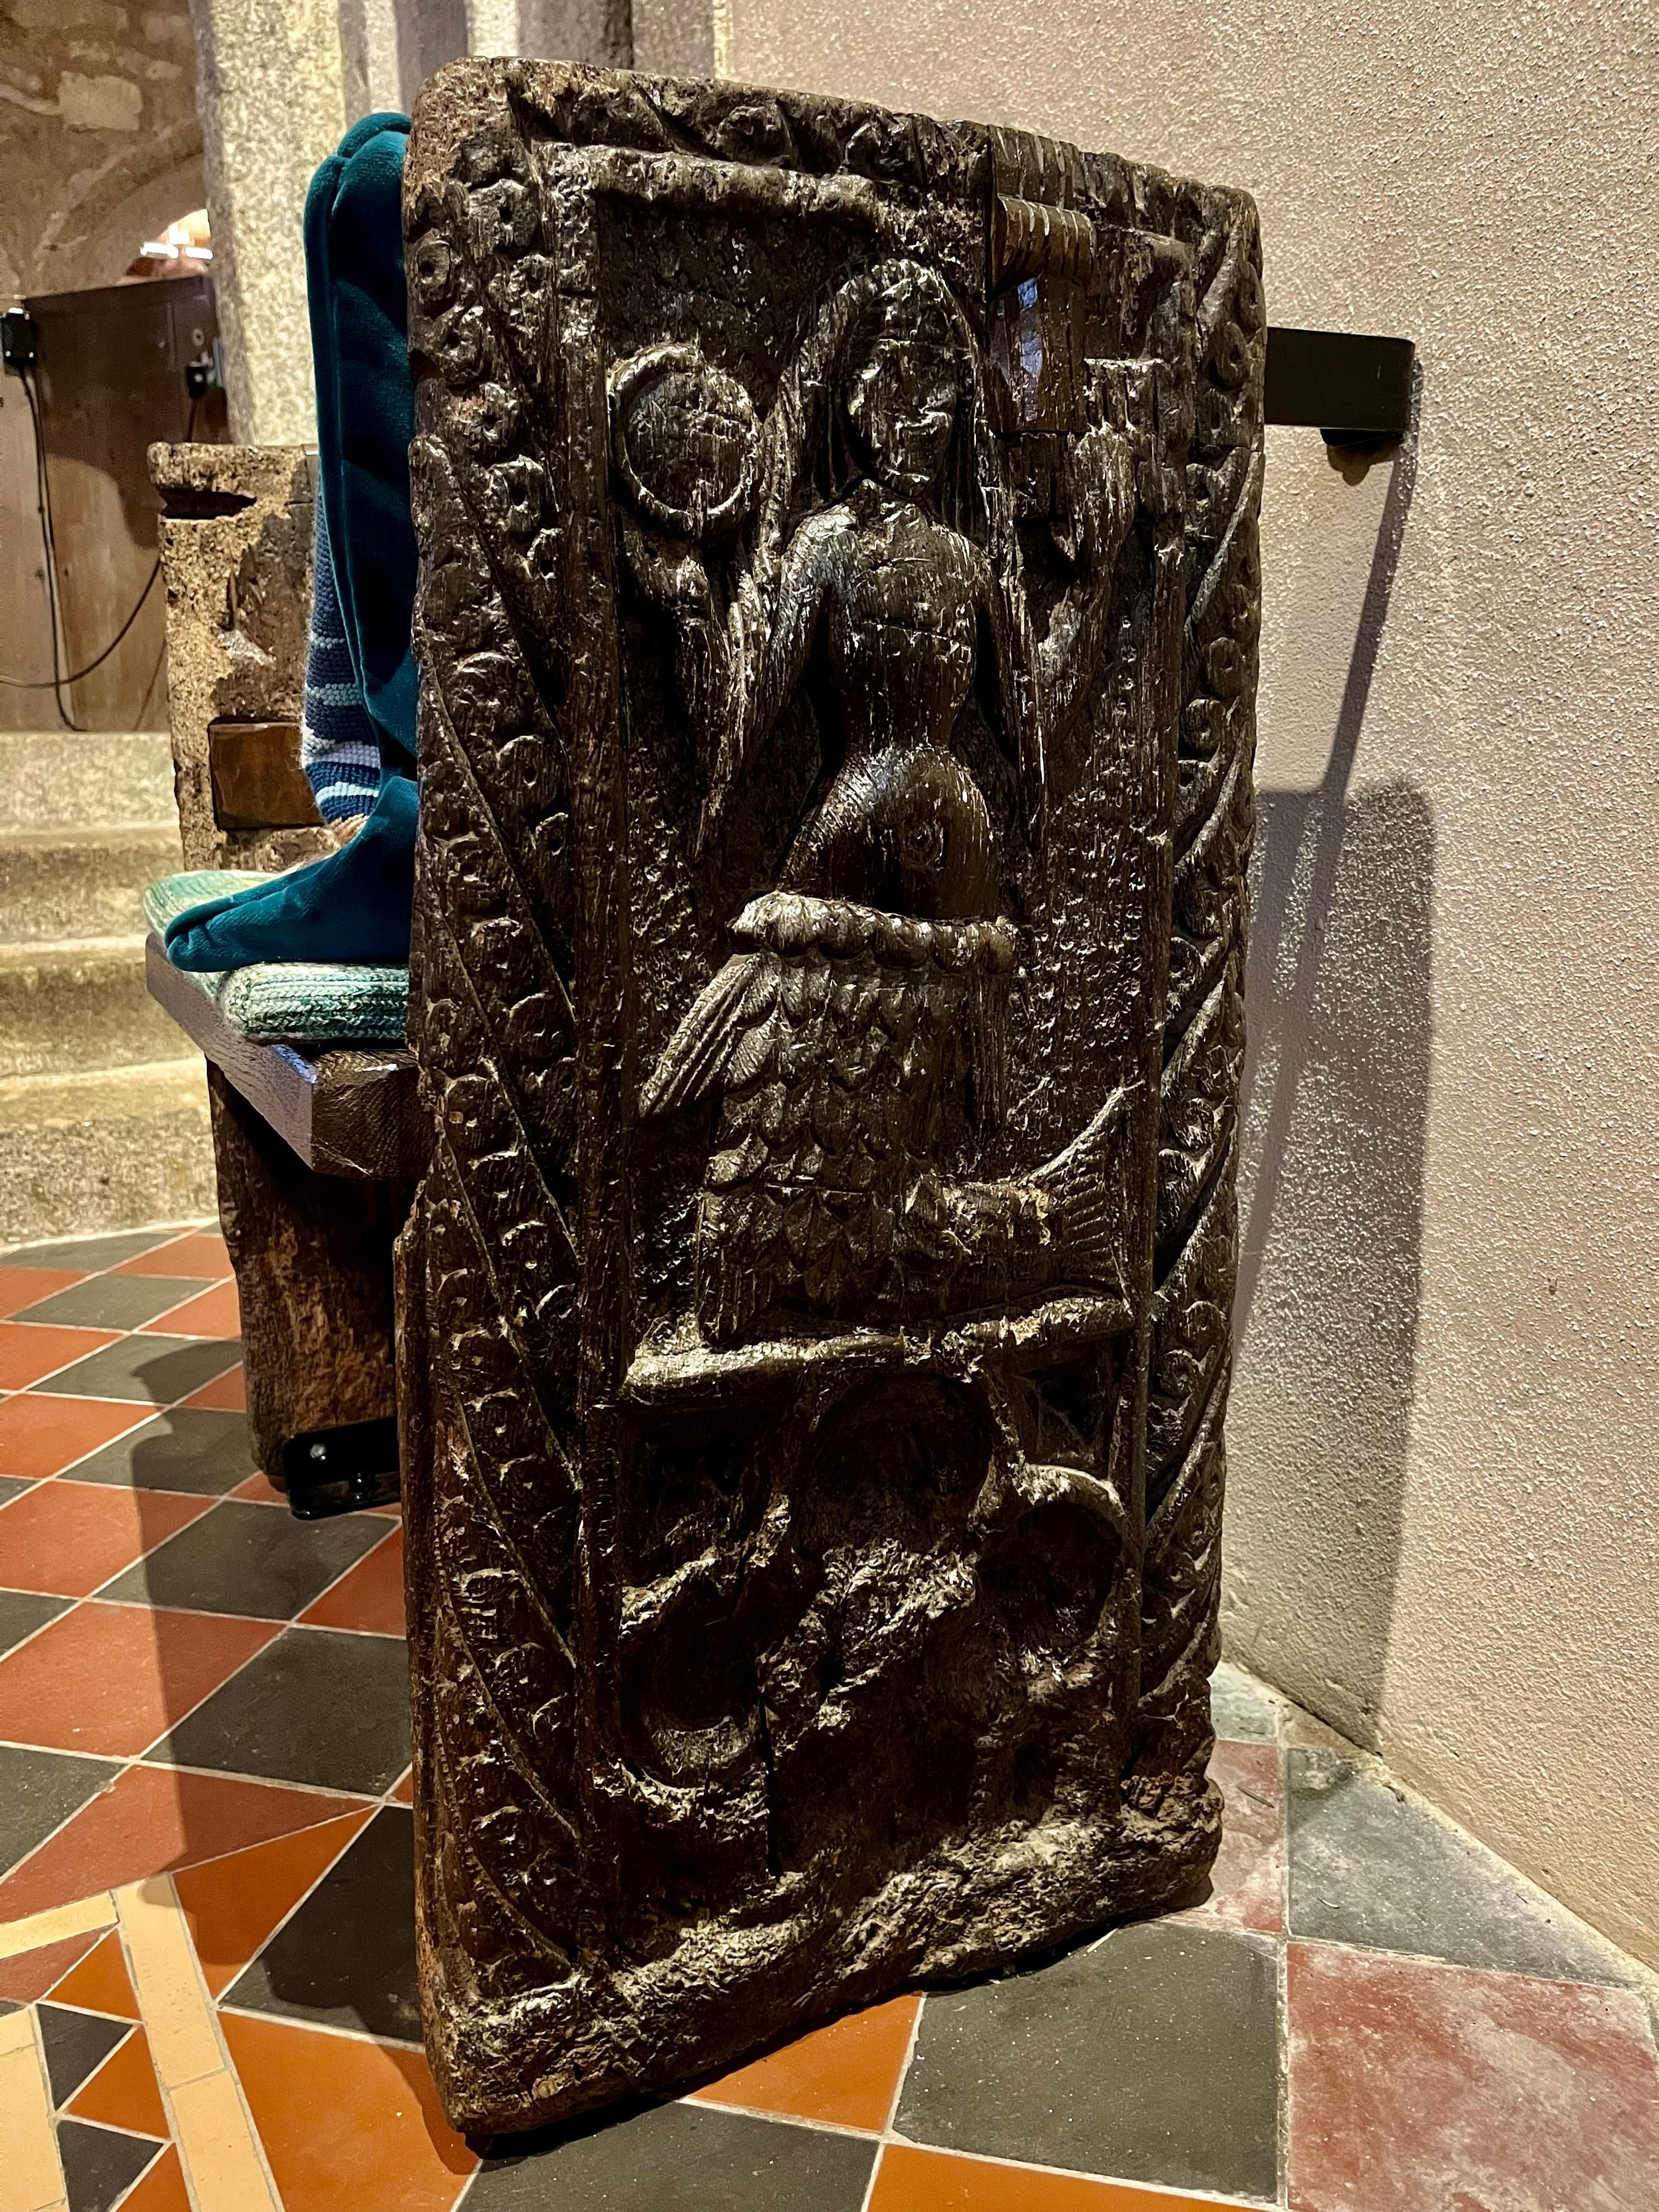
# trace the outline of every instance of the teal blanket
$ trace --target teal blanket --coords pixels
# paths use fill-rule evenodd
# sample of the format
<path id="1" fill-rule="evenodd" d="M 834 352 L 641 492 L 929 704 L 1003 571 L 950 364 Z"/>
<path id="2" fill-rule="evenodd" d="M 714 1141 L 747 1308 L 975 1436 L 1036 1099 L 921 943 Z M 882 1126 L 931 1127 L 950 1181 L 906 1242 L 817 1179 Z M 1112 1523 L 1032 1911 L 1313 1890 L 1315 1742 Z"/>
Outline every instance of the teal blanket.
<path id="1" fill-rule="evenodd" d="M 311 1048 L 399 1044 L 404 1041 L 408 1004 L 407 967 L 297 963 L 264 963 L 227 971 L 193 973 L 192 977 L 230 1024 L 255 1042 L 290 1043 Z M 205 871 L 174 874 L 151 885 L 143 897 L 149 927 L 164 939 L 167 923 L 194 906 L 273 879 L 248 871 Z"/>

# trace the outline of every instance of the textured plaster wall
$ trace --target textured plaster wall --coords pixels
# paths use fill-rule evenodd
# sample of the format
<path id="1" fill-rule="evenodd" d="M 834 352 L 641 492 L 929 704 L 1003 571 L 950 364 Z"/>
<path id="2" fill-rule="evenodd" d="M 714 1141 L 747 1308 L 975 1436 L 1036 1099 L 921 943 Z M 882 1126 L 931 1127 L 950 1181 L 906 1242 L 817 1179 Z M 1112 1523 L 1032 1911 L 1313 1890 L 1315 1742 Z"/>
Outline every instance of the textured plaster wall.
<path id="1" fill-rule="evenodd" d="M 1387 1757 L 1435 1800 L 1611 1936 L 1659 1964 L 1659 19 L 1649 1 L 1490 0 L 1480 9 L 1339 0 L 1109 8 L 1089 0 L 732 0 L 721 44 L 730 75 L 1035 126 L 1250 187 L 1261 204 L 1272 319 L 1413 335 L 1423 357 L 1419 450 L 1346 481 L 1310 432 L 1270 432 L 1259 786 L 1261 793 L 1238 1375 L 1232 1410 L 1227 1632 L 1234 1652 Z"/>

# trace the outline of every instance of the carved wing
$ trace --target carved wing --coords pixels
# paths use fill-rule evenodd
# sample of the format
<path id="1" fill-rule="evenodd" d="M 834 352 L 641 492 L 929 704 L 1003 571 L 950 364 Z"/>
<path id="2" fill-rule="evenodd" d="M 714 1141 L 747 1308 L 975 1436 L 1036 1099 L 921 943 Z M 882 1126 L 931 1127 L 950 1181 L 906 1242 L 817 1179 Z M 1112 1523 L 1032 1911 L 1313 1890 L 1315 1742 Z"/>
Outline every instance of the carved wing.
<path id="1" fill-rule="evenodd" d="M 642 1118 L 671 1112 L 704 1096 L 725 1079 L 746 1081 L 770 1042 L 769 1032 L 777 1019 L 778 997 L 776 964 L 769 957 L 752 952 L 731 958 L 704 988 L 678 1026 L 643 1088 L 639 1106 Z"/>

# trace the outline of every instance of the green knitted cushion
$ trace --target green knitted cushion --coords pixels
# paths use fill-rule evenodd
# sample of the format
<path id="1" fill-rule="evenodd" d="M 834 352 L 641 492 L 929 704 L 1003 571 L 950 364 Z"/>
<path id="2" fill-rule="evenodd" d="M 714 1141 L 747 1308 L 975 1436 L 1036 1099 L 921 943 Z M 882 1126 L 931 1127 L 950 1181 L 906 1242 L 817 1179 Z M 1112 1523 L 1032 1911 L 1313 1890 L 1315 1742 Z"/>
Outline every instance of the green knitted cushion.
<path id="1" fill-rule="evenodd" d="M 233 1026 L 256 1042 L 343 1046 L 403 1043 L 407 1020 L 408 972 L 404 967 L 274 963 L 192 976 Z M 203 870 L 173 875 L 152 884 L 143 896 L 148 925 L 160 937 L 174 916 L 198 904 L 270 879 L 253 872 Z"/>

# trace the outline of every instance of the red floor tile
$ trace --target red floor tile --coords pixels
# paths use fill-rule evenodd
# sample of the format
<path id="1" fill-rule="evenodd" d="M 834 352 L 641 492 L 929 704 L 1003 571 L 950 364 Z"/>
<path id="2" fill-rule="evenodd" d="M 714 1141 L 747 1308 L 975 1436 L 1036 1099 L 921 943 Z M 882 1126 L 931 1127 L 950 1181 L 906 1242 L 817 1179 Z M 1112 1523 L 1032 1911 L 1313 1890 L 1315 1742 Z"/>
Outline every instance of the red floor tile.
<path id="1" fill-rule="evenodd" d="M 65 2108 L 72 2117 L 167 2140 L 170 2130 L 156 2081 L 144 2031 L 141 2027 L 115 2051 Z"/>
<path id="2" fill-rule="evenodd" d="M 1270 1935 L 1283 1932 L 1285 1868 L 1281 1777 L 1278 1748 L 1271 1744 L 1225 1741 L 1218 1743 L 1209 1770 L 1225 1798 L 1222 1844 L 1211 1875 L 1212 1894 L 1203 1904 L 1173 1917 L 1206 1925 L 1237 1928 Z"/>
<path id="3" fill-rule="evenodd" d="M 222 2028 L 287 2212 L 364 2212 L 364 2207 L 397 2207 L 397 2212 L 450 2212 L 478 2160 L 444 2119 L 423 2055 L 283 2022 L 228 2013 L 221 2014 Z"/>
<path id="4" fill-rule="evenodd" d="M 0 1924 L 124 1883 L 191 1865 L 341 1816 L 353 1800 L 276 1785 L 167 1769 L 131 1766 L 0 1883 Z"/>
<path id="5" fill-rule="evenodd" d="M 149 1418 L 155 1409 L 131 1403 L 41 1395 L 9 1396 L 0 1405 L 0 1475 L 36 1480 L 54 1475 Z M 0 1560 L 0 1585 L 4 1582 L 3 1563 Z"/>
<path id="6" fill-rule="evenodd" d="M 412 1806 L 414 1796 L 412 1767 L 396 1785 L 391 1794 L 394 1801 Z"/>
<path id="7" fill-rule="evenodd" d="M 405 1633 L 405 1624 L 402 1532 L 399 1527 L 298 1617 L 305 1624 L 401 1637 Z"/>
<path id="8" fill-rule="evenodd" d="M 82 1935 L 0 1960 L 0 2001 L 19 2005 L 28 2004 L 50 1991 L 68 1969 L 73 1967 L 97 1941 L 96 1936 Z"/>
<path id="9" fill-rule="evenodd" d="M 279 1632 L 276 1624 L 130 1606 L 92 1604 L 76 1607 L 0 1662 L 0 1740 L 94 1754 L 131 1757 L 143 1751 Z"/>
<path id="10" fill-rule="evenodd" d="M 8 1316 L 85 1279 L 80 1271 L 0 1267 L 0 1316 Z"/>
<path id="11" fill-rule="evenodd" d="M 194 2212 L 183 2175 L 177 2149 L 169 2145 L 160 2160 L 151 2167 L 129 2195 L 121 2200 L 120 2212 Z"/>
<path id="12" fill-rule="evenodd" d="M 981 2158 L 963 2156 L 893 2142 L 884 2147 L 866 2212 L 1224 2212 L 1231 2200 L 1101 2180 Z"/>
<path id="13" fill-rule="evenodd" d="M 271 1485 L 263 1472 L 257 1472 L 228 1493 L 240 1500 L 276 1505 L 287 1510 L 289 1502 L 286 1493 L 277 1490 Z"/>
<path id="14" fill-rule="evenodd" d="M 1593 2207 L 1620 2212 L 1653 2203 L 1659 2172 L 1659 2070 L 1640 1998 L 1628 1990 L 1568 1984 L 1293 1942 L 1289 1955 L 1288 2203 L 1296 2212 L 1587 2212 Z"/>
<path id="15" fill-rule="evenodd" d="M 886 2127 L 904 2067 L 921 2004 L 920 1997 L 907 1996 L 836 2021 L 694 2093 L 694 2099 L 875 2131 Z"/>
<path id="16" fill-rule="evenodd" d="M 63 1480 L 41 1483 L 0 1510 L 0 1586 L 72 1596 L 87 1595 L 216 1503 L 211 1498 Z M 0 1419 L 19 1401 L 0 1407 Z"/>
<path id="17" fill-rule="evenodd" d="M 109 1271 L 118 1275 L 173 1276 L 199 1279 L 218 1278 L 230 1273 L 231 1263 L 222 1237 L 216 1232 L 195 1232 L 140 1255 Z"/>
<path id="18" fill-rule="evenodd" d="M 112 1929 L 96 1941 L 92 1949 L 50 1990 L 53 2002 L 135 2021 L 139 2017 L 118 1930 Z"/>
<path id="19" fill-rule="evenodd" d="M 234 1279 L 219 1284 L 142 1326 L 139 1334 L 159 1334 L 229 1340 L 240 1337 L 241 1323 Z"/>
<path id="20" fill-rule="evenodd" d="M 371 1814 L 365 1809 L 180 1872 L 175 1881 L 210 1992 L 218 1996 L 261 1948 L 274 1930 L 349 1844 Z"/>
<path id="21" fill-rule="evenodd" d="M 119 1332 L 107 1329 L 0 1321 L 0 1387 L 10 1391 L 19 1391 L 116 1340 Z"/>
<path id="22" fill-rule="evenodd" d="M 218 1410 L 246 1411 L 244 1370 L 240 1364 L 182 1401 L 185 1406 Z"/>

